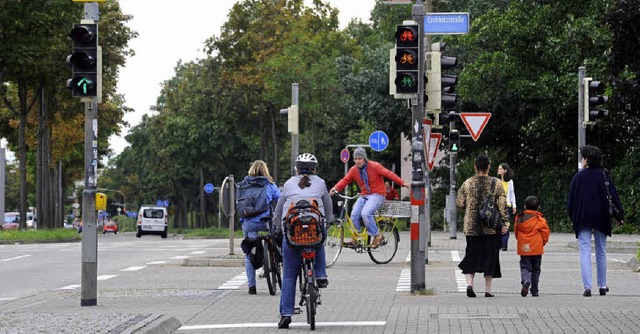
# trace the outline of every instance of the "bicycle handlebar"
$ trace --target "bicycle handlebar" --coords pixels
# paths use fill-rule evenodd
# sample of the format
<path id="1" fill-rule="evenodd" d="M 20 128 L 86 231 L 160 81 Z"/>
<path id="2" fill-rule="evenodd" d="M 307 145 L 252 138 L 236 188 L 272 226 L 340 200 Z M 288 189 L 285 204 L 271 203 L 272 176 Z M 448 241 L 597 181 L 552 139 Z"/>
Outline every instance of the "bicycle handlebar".
<path id="1" fill-rule="evenodd" d="M 343 195 L 338 192 L 334 192 L 330 195 L 338 195 L 340 198 L 348 200 L 357 199 L 359 196 L 360 195 L 350 196 Z"/>

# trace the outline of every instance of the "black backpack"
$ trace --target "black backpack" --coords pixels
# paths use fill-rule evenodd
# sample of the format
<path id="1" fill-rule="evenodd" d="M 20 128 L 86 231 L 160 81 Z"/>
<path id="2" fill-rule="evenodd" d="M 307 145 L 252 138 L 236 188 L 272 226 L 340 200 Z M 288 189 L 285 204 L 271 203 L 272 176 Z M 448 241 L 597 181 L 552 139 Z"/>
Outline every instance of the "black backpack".
<path id="1" fill-rule="evenodd" d="M 490 193 L 480 204 L 479 209 L 479 219 L 482 224 L 487 227 L 497 230 L 501 228 L 503 224 L 498 205 L 496 201 L 495 191 L 496 178 L 492 178 Z"/>
<path id="2" fill-rule="evenodd" d="M 237 184 L 236 210 L 241 218 L 251 218 L 267 211 L 271 208 L 270 203 L 268 201 L 266 188 L 270 182 L 268 178 L 263 176 L 255 177 L 246 176 L 245 179 Z"/>

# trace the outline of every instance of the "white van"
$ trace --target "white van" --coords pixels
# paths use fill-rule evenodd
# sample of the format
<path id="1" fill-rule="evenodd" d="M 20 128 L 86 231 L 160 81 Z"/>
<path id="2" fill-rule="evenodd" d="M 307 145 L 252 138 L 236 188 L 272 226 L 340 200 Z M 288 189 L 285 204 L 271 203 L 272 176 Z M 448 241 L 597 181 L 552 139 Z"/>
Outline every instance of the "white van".
<path id="1" fill-rule="evenodd" d="M 159 234 L 163 238 L 167 238 L 168 226 L 168 216 L 166 207 L 150 205 L 142 205 L 138 213 L 136 238 L 140 238 L 144 234 Z"/>

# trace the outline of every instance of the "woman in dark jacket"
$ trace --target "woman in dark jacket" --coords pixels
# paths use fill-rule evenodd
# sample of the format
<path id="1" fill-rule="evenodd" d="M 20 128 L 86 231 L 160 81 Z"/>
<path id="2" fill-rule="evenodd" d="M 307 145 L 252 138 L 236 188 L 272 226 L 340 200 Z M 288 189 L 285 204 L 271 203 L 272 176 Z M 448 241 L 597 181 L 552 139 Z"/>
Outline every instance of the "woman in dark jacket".
<path id="1" fill-rule="evenodd" d="M 602 153 L 596 146 L 585 146 L 580 148 L 583 168 L 575 174 L 571 183 L 568 196 L 568 213 L 573 225 L 573 229 L 578 240 L 581 259 L 581 271 L 584 288 L 583 296 L 590 297 L 592 286 L 591 242 L 592 234 L 594 239 L 597 274 L 597 283 L 599 287 L 599 295 L 605 295 L 609 291 L 606 280 L 606 238 L 611 235 L 612 226 L 609 212 L 608 193 L 610 194 L 612 203 L 618 207 L 621 213 L 619 223 L 622 223 L 624 213 L 614 184 L 607 171 L 602 166 Z"/>

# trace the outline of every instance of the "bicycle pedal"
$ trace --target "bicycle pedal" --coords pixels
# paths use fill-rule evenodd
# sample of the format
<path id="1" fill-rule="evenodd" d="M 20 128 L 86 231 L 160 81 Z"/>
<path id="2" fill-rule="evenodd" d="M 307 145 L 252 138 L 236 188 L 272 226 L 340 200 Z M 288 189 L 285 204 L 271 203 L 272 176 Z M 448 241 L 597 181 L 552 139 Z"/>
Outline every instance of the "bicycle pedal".
<path id="1" fill-rule="evenodd" d="M 297 307 L 295 309 L 294 307 L 294 312 L 292 313 L 297 314 L 301 314 L 302 312 L 301 308 Z"/>

